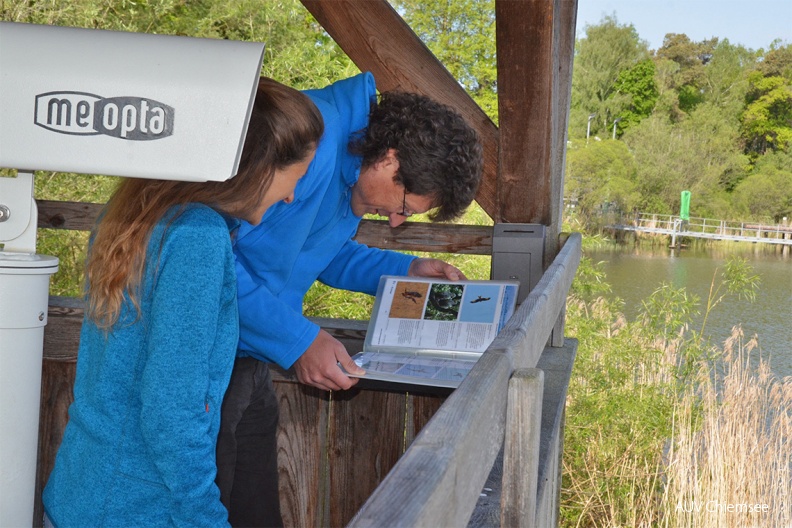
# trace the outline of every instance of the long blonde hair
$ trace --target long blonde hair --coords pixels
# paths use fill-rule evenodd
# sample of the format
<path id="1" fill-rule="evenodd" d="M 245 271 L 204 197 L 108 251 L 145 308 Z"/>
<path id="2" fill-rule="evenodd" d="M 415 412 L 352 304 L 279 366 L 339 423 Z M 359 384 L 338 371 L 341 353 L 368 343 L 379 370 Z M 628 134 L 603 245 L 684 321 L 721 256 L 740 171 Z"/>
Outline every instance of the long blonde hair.
<path id="1" fill-rule="evenodd" d="M 145 265 L 148 242 L 155 225 L 172 206 L 202 203 L 233 217 L 244 217 L 258 208 L 271 184 L 275 171 L 304 160 L 319 142 L 324 128 L 321 114 L 307 96 L 274 80 L 261 77 L 257 92 L 237 175 L 226 182 L 188 182 L 145 179 L 124 179 L 107 204 L 95 228 L 86 266 L 87 315 L 100 328 L 109 329 L 119 320 L 125 291 L 140 316 L 140 288 Z"/>

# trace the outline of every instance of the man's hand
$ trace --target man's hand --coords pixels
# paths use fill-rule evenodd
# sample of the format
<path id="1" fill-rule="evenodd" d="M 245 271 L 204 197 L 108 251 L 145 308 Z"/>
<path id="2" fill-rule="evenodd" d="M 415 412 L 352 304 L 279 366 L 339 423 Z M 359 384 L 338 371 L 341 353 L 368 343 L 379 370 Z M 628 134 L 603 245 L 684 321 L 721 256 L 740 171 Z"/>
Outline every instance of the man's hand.
<path id="1" fill-rule="evenodd" d="M 420 258 L 412 262 L 408 271 L 408 276 L 435 278 L 440 278 L 452 280 L 467 280 L 463 272 L 454 266 L 438 259 Z"/>
<path id="2" fill-rule="evenodd" d="M 325 390 L 342 390 L 349 389 L 357 383 L 359 379 L 348 377 L 339 367 L 337 363 L 341 363 L 347 372 L 358 375 L 362 375 L 366 372 L 355 364 L 348 354 L 344 346 L 324 330 L 320 330 L 314 341 L 298 360 L 294 364 L 295 371 L 300 382 Z"/>

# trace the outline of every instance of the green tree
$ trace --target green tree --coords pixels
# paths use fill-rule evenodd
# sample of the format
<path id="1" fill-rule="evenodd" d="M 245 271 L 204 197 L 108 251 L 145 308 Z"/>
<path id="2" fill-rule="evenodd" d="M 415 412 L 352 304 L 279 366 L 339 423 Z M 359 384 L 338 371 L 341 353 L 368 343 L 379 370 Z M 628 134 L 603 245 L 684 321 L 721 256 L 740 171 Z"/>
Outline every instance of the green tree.
<path id="1" fill-rule="evenodd" d="M 495 13 L 494 0 L 456 0 L 452 2 L 435 0 L 393 0 L 393 5 L 411 28 L 438 59 L 460 83 L 492 120 L 497 122 L 497 71 L 495 37 Z"/>
<path id="2" fill-rule="evenodd" d="M 759 70 L 749 73 L 749 88 L 746 107 L 741 117 L 744 137 L 746 145 L 746 151 L 752 155 L 763 154 L 769 150 L 786 150 L 792 141 L 792 80 L 779 76 L 764 77 Z"/>
<path id="3" fill-rule="evenodd" d="M 656 52 L 655 59 L 658 63 L 666 63 L 662 68 L 664 74 L 662 79 L 666 86 L 676 96 L 668 104 L 671 118 L 675 120 L 681 117 L 681 113 L 689 112 L 697 105 L 705 100 L 703 88 L 706 84 L 705 77 L 705 67 L 713 57 L 715 47 L 718 42 L 717 38 L 697 42 L 691 41 L 687 35 L 683 34 L 670 33 L 665 36 L 663 44 Z"/>
<path id="4" fill-rule="evenodd" d="M 636 180 L 641 199 L 639 206 L 643 211 L 672 214 L 678 210 L 681 190 L 690 190 L 694 197 L 691 214 L 695 216 L 728 218 L 731 214 L 730 207 L 731 201 L 722 182 L 726 173 L 743 172 L 748 160 L 740 154 L 738 128 L 734 116 L 724 115 L 717 106 L 706 102 L 694 110 L 679 123 L 672 123 L 670 119 L 661 114 L 654 115 L 626 133 L 623 139 L 634 155 L 637 174 Z"/>
<path id="5" fill-rule="evenodd" d="M 784 217 L 788 218 L 792 217 L 792 152 L 769 152 L 757 160 L 750 175 L 746 178 L 734 189 L 734 200 L 741 216 L 776 223 L 780 222 Z"/>
<path id="6" fill-rule="evenodd" d="M 622 211 L 630 211 L 640 202 L 635 183 L 635 168 L 633 158 L 624 143 L 620 141 L 606 140 L 601 141 L 591 140 L 587 146 L 584 140 L 574 140 L 568 150 L 566 169 L 565 199 L 576 202 L 578 213 L 586 219 L 606 205 L 614 207 Z"/>
<path id="7" fill-rule="evenodd" d="M 230 2 L 215 0 L 146 0 L 109 2 L 105 0 L 72 0 L 68 2 L 31 2 L 27 0 L 4 0 L 0 5 L 0 19 L 21 22 L 210 38 L 265 42 L 265 57 L 262 73 L 297 88 L 320 87 L 342 78 L 359 73 L 358 69 L 314 19 L 298 0 L 237 0 Z"/>
<path id="8" fill-rule="evenodd" d="M 591 121 L 591 134 L 610 132 L 614 119 L 634 104 L 634 91 L 619 91 L 620 86 L 625 87 L 627 73 L 620 84 L 619 79 L 623 71 L 630 70 L 649 57 L 647 43 L 641 40 L 632 25 L 620 25 L 615 15 L 604 18 L 598 25 L 585 25 L 586 37 L 578 40 L 576 44 L 573 74 L 570 119 L 570 137 L 584 137 L 589 115 L 596 114 L 596 118 Z M 632 83 L 632 87 L 636 87 L 638 83 Z"/>
<path id="9" fill-rule="evenodd" d="M 736 117 L 742 109 L 748 86 L 746 71 L 755 65 L 758 57 L 757 53 L 738 45 L 733 45 L 727 40 L 721 40 L 713 50 L 711 58 L 703 69 L 703 74 L 700 79 L 702 93 L 704 101 L 714 104 L 728 114 Z"/>
<path id="10" fill-rule="evenodd" d="M 629 127 L 638 123 L 652 113 L 656 104 L 659 94 L 655 77 L 655 64 L 649 59 L 645 59 L 629 69 L 620 71 L 617 81 L 617 93 L 631 95 L 630 104 L 618 115 L 621 119 L 617 125 L 617 133 L 620 134 Z"/>
<path id="11" fill-rule="evenodd" d="M 761 72 L 764 76 L 780 76 L 788 79 L 792 79 L 792 43 L 785 46 L 780 46 L 780 40 L 775 40 L 771 45 L 769 49 L 764 55 L 761 62 L 757 63 L 757 70 Z"/>

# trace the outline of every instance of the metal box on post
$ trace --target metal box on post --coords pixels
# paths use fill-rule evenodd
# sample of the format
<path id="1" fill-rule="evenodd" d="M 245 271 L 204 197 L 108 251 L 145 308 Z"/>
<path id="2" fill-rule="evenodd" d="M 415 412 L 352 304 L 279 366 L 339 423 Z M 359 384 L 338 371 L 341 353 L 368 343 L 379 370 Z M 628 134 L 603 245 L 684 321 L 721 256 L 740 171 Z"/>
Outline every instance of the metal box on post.
<path id="1" fill-rule="evenodd" d="M 494 225 L 492 257 L 491 280 L 520 280 L 520 288 L 517 299 L 518 304 L 522 302 L 540 279 L 543 272 L 543 263 L 545 240 L 545 226 L 541 224 L 502 223 Z"/>

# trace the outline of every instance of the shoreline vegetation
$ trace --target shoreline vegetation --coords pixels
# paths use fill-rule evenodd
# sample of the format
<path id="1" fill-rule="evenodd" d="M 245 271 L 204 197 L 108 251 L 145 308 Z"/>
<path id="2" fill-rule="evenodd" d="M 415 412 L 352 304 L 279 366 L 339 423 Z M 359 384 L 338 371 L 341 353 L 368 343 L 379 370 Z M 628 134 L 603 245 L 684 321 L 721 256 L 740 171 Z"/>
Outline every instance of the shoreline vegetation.
<path id="1" fill-rule="evenodd" d="M 603 275 L 591 261 L 584 259 L 568 302 L 567 334 L 581 341 L 568 396 L 562 492 L 562 526 L 773 527 L 792 525 L 792 475 L 792 377 L 780 378 L 772 373 L 755 336 L 746 337 L 738 325 L 719 347 L 701 338 L 703 333 L 690 328 L 691 317 L 699 308 L 708 313 L 721 302 L 749 302 L 758 285 L 747 263 L 736 258 L 713 278 L 711 296 L 700 303 L 682 290 L 662 283 L 645 303 L 642 312 L 631 322 L 620 313 L 619 300 L 607 300 L 602 294 L 610 289 Z"/>

